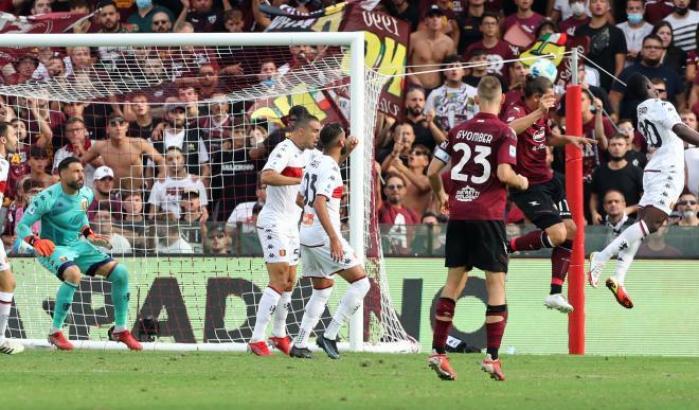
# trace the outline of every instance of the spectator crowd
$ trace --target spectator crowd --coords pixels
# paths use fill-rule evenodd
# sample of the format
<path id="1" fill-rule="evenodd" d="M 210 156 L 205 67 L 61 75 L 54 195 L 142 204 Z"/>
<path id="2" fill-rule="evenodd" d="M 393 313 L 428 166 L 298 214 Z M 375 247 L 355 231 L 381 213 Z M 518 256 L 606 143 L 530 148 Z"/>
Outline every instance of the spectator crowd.
<path id="1" fill-rule="evenodd" d="M 249 116 L 255 101 L 233 103 L 226 97 L 231 88 L 256 87 L 263 90 L 275 86 L 285 73 L 321 59 L 333 50 L 312 46 L 294 46 L 269 55 L 250 55 L 212 48 L 185 48 L 179 51 L 155 46 L 125 49 L 117 47 L 25 49 L 0 66 L 0 80 L 4 86 L 55 84 L 94 84 L 96 73 L 120 70 L 126 74 L 111 86 L 139 85 L 134 92 L 92 100 L 0 96 L 0 120 L 12 124 L 21 143 L 21 151 L 9 154 L 10 170 L 5 190 L 3 244 L 18 253 L 14 227 L 33 195 L 57 180 L 56 167 L 62 159 L 74 155 L 84 162 L 87 184 L 96 194 L 88 213 L 96 231 L 110 236 L 113 253 L 156 251 L 164 253 L 252 254 L 256 248 L 254 222 L 267 197 L 257 176 L 272 149 L 293 129 L 295 120 L 310 113 L 301 104 L 285 109 L 281 121 Z M 699 90 L 697 39 L 699 32 L 699 2 L 687 0 L 421 0 L 379 0 L 367 2 L 379 10 L 411 25 L 403 111 L 397 118 L 379 112 L 375 129 L 374 201 L 385 247 L 390 253 L 404 255 L 443 249 L 445 215 L 440 215 L 425 173 L 435 150 L 455 125 L 474 116 L 479 109 L 474 99 L 479 80 L 486 75 L 498 75 L 506 92 L 502 114 L 512 105 L 541 98 L 527 90 L 528 63 L 518 59 L 542 34 L 559 33 L 590 40 L 578 70 L 583 92 L 581 103 L 584 135 L 597 142 L 583 150 L 585 217 L 587 225 L 606 226 L 609 232 L 619 232 L 634 219 L 642 192 L 643 169 L 653 152 L 637 129 L 635 109 L 638 103 L 626 97 L 624 80 L 637 71 L 650 78 L 662 99 L 673 102 L 686 125 L 698 130 Z M 0 11 L 18 16 L 35 16 L 62 11 L 92 15 L 71 28 L 76 33 L 260 32 L 271 24 L 271 17 L 260 11 L 261 0 L 102 0 L 0 0 Z M 669 224 L 684 228 L 698 227 L 699 147 L 686 146 L 686 190 L 677 203 Z M 270 0 L 271 5 L 293 13 L 307 13 L 338 2 L 329 0 Z M 548 126 L 555 132 L 565 133 L 564 88 L 557 89 L 557 106 L 548 113 Z M 514 204 L 508 204 L 508 233 L 517 233 L 527 221 Z M 548 148 L 550 164 L 562 178 L 566 158 L 563 148 Z M 429 241 L 417 231 L 429 232 Z M 663 241 L 651 240 L 649 248 Z"/>

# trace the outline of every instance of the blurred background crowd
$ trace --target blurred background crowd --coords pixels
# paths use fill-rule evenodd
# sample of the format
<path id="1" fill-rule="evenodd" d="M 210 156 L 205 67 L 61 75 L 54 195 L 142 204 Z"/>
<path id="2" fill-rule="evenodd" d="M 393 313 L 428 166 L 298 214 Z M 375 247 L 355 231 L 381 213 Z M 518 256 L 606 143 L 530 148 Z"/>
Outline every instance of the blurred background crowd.
<path id="1" fill-rule="evenodd" d="M 120 97 L 63 102 L 49 98 L 1 97 L 0 120 L 12 124 L 21 142 L 21 151 L 9 155 L 10 170 L 5 192 L 3 244 L 16 253 L 14 227 L 32 196 L 57 180 L 55 167 L 65 156 L 78 156 L 86 162 L 86 183 L 96 194 L 89 210 L 95 231 L 111 235 L 114 253 L 205 253 L 221 255 L 252 255 L 258 251 L 254 222 L 267 197 L 257 177 L 270 151 L 294 129 L 294 120 L 309 113 L 303 105 L 291 106 L 278 122 L 248 115 L 252 102 L 231 104 L 225 93 L 234 82 L 236 87 L 273 87 L 287 72 L 325 57 L 326 47 L 294 46 L 273 55 L 250 59 L 205 48 L 191 48 L 185 53 L 157 47 L 132 48 L 126 53 L 117 47 L 29 49 L 0 60 L 0 79 L 4 87 L 66 81 L 88 81 L 97 66 L 106 70 L 137 66 L 142 79 L 167 78 L 152 87 Z M 437 256 L 443 254 L 445 217 L 437 211 L 425 172 L 435 149 L 456 124 L 472 117 L 479 110 L 473 99 L 479 79 L 488 74 L 499 76 L 507 93 L 503 113 L 514 103 L 536 109 L 540 95 L 529 95 L 526 88 L 528 66 L 517 58 L 547 32 L 587 38 L 586 57 L 578 68 L 583 89 L 582 112 L 585 136 L 598 142 L 584 150 L 585 219 L 592 235 L 602 241 L 633 221 L 642 192 L 643 169 L 652 152 L 636 128 L 635 101 L 627 100 L 623 80 L 636 71 L 651 78 L 662 99 L 673 102 L 686 125 L 698 129 L 699 83 L 696 52 L 699 18 L 696 1 L 592 0 L 376 0 L 366 6 L 409 23 L 411 29 L 402 112 L 394 116 L 379 114 L 375 132 L 376 217 L 381 225 L 386 254 Z M 1 0 L 0 10 L 10 16 L 50 16 L 60 11 L 87 15 L 69 30 L 76 33 L 261 32 L 271 24 L 273 17 L 260 11 L 260 0 L 69 0 Z M 686 190 L 678 201 L 667 228 L 649 238 L 639 254 L 654 257 L 678 257 L 687 254 L 679 245 L 665 243 L 666 231 L 696 232 L 699 188 L 699 147 L 686 147 Z M 309 13 L 338 2 L 325 0 L 272 0 L 270 5 L 292 13 Z M 508 205 L 508 233 L 513 235 L 527 229 L 527 221 L 514 204 Z M 549 160 L 558 177 L 564 178 L 565 150 L 549 148 Z M 554 131 L 565 132 L 564 109 L 560 104 L 549 114 L 549 124 Z M 555 90 L 562 101 L 563 88 Z"/>

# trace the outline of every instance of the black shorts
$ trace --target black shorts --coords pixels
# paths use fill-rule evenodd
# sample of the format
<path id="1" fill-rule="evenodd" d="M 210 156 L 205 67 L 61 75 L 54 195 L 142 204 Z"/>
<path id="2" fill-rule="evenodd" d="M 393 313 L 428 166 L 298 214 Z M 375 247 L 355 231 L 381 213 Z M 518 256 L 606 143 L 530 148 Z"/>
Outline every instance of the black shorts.
<path id="1" fill-rule="evenodd" d="M 468 271 L 474 267 L 491 272 L 507 272 L 508 266 L 508 255 L 506 245 L 506 237 L 504 221 L 472 221 L 450 220 L 447 225 L 445 255 L 445 266 L 451 268 L 464 266 Z"/>
<path id="2" fill-rule="evenodd" d="M 570 219 L 572 218 L 566 196 L 564 182 L 560 179 L 556 177 L 545 183 L 532 185 L 525 191 L 518 191 L 514 190 L 510 191 L 510 197 L 522 211 L 530 221 L 542 230 L 559 223 L 564 219 Z"/>

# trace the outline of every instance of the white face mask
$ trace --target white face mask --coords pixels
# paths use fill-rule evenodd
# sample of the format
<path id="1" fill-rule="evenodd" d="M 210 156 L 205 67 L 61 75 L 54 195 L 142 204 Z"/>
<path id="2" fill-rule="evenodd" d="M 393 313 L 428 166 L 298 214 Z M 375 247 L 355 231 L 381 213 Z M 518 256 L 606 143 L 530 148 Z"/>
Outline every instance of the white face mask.
<path id="1" fill-rule="evenodd" d="M 570 5 L 570 6 L 572 13 L 577 17 L 578 17 L 585 13 L 585 8 L 586 10 L 585 3 L 583 2 L 575 2 Z"/>

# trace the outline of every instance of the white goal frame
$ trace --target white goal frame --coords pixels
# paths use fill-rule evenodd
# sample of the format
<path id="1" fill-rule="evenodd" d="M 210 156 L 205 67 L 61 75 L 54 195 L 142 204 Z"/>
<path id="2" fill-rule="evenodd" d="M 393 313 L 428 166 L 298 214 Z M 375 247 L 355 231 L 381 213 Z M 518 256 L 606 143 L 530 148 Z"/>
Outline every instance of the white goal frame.
<path id="1" fill-rule="evenodd" d="M 132 33 L 62 34 L 23 34 L 9 33 L 0 35 L 0 47 L 122 47 L 169 46 L 174 47 L 197 46 L 286 46 L 306 44 L 349 47 L 351 56 L 349 70 L 351 78 L 350 87 L 350 124 L 352 135 L 363 137 L 366 125 L 363 112 L 365 103 L 365 65 L 364 61 L 365 37 L 363 32 L 287 32 L 281 33 Z M 350 231 L 350 243 L 353 248 L 359 250 L 365 250 L 364 231 L 361 227 L 369 221 L 364 221 L 365 209 L 364 189 L 368 181 L 365 175 L 370 175 L 367 169 L 369 165 L 363 156 L 363 138 L 359 138 L 359 145 L 350 156 L 350 191 L 349 222 L 351 227 L 359 227 Z M 374 348 L 365 345 L 363 341 L 363 304 L 353 316 L 350 325 L 348 349 L 354 351 L 370 350 L 383 351 L 405 351 L 405 347 L 396 349 L 378 346 Z M 238 348 L 226 349 L 225 344 L 206 346 L 199 344 L 172 346 L 176 344 L 155 342 L 144 345 L 147 350 L 241 350 Z M 85 342 L 77 342 L 76 347 L 105 349 L 122 348 L 114 342 Z M 47 341 L 41 340 L 23 339 L 27 345 L 37 347 L 48 346 Z"/>

